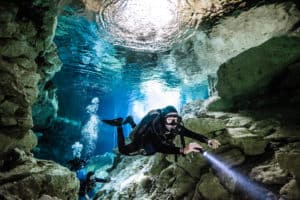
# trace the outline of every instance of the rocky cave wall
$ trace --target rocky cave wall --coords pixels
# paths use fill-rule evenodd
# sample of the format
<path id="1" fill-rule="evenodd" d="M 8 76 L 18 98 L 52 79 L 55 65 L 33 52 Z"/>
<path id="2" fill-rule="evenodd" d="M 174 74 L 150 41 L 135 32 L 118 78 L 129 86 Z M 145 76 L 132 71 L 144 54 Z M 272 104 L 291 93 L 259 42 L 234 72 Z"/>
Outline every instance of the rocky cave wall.
<path id="1" fill-rule="evenodd" d="M 37 144 L 37 139 L 31 128 L 33 127 L 32 112 L 32 106 L 35 101 L 42 102 L 47 99 L 45 96 L 49 95 L 55 98 L 50 81 L 55 72 L 59 70 L 61 66 L 53 40 L 56 24 L 56 17 L 58 13 L 59 1 L 1 1 L 0 6 L 0 19 L 1 23 L 0 34 L 0 118 L 0 199 L 41 199 L 52 196 L 61 199 L 76 199 L 79 184 L 74 173 L 71 173 L 68 169 L 57 164 L 51 161 L 41 160 L 33 158 L 31 151 Z M 44 107 L 41 106 L 38 112 L 42 113 Z M 46 119 L 40 123 L 48 123 Z M 45 92 L 39 93 L 39 90 Z"/>
<path id="2" fill-rule="evenodd" d="M 299 102 L 299 33 L 297 27 L 299 11 L 293 6 L 270 5 L 276 8 L 287 11 L 291 16 L 283 15 L 282 24 L 289 22 L 287 26 L 282 26 L 259 42 L 239 46 L 238 51 L 228 53 L 212 66 L 217 68 L 222 64 L 218 72 L 218 83 L 217 88 L 219 96 L 212 97 L 209 101 L 191 107 L 185 110 L 194 110 L 185 115 L 186 126 L 194 130 L 219 139 L 224 144 L 216 153 L 224 158 L 227 164 L 244 172 L 245 174 L 263 184 L 283 199 L 300 199 L 299 178 L 299 125 L 297 121 Z M 44 118 L 37 118 L 38 124 L 45 126 L 55 114 L 55 88 L 50 81 L 53 75 L 61 66 L 52 40 L 56 24 L 58 1 L 35 1 L 23 2 L 15 0 L 10 2 L 1 2 L 0 55 L 0 142 L 0 199 L 42 199 L 43 195 L 56 196 L 60 199 L 76 199 L 78 184 L 74 174 L 65 168 L 49 161 L 35 159 L 29 151 L 38 143 L 31 129 L 33 125 L 31 107 L 36 102 L 35 113 L 45 113 L 43 105 L 48 105 L 46 111 L 53 108 Z M 237 186 L 224 175 L 210 168 L 207 162 L 200 155 L 181 156 L 176 164 L 172 156 L 157 155 L 150 158 L 138 157 L 131 158 L 121 157 L 121 162 L 111 173 L 113 180 L 98 192 L 99 199 L 123 198 L 128 199 L 139 199 L 143 198 L 156 199 L 241 199 Z M 219 44 L 211 38 L 219 31 L 214 31 L 204 37 L 209 47 Z M 198 56 L 200 44 L 194 44 L 192 53 L 196 56 L 190 60 L 201 62 Z M 185 55 L 181 50 L 176 49 L 171 53 Z M 279 34 L 285 36 L 268 39 Z M 223 41 L 231 41 L 230 36 Z M 242 198 L 248 198 L 244 192 Z M 186 68 L 186 70 L 202 70 Z M 39 94 L 39 89 L 44 92 Z"/>

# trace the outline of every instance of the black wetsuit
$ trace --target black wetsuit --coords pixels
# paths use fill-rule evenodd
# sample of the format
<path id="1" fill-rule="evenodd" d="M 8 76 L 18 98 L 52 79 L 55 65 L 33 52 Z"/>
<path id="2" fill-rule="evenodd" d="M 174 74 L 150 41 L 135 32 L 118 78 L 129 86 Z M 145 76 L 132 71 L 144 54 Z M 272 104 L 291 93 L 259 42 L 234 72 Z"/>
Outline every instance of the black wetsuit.
<path id="1" fill-rule="evenodd" d="M 75 157 L 74 159 L 67 161 L 67 165 L 71 166 L 70 167 L 70 170 L 74 171 L 78 171 L 77 170 L 82 168 L 86 165 L 86 161 L 82 159 L 78 158 L 80 157 Z"/>
<path id="2" fill-rule="evenodd" d="M 108 180 L 107 179 L 95 178 L 90 179 L 88 178 L 82 181 L 80 181 L 80 185 L 79 194 L 80 196 L 84 196 L 95 188 L 96 184 L 96 182 L 108 182 Z"/>
<path id="3" fill-rule="evenodd" d="M 122 126 L 118 126 L 118 146 L 120 154 L 131 155 L 135 155 L 139 154 L 148 155 L 152 155 L 158 152 L 168 154 L 180 154 L 180 148 L 175 146 L 173 143 L 176 135 L 180 135 L 194 139 L 207 144 L 208 138 L 202 135 L 189 130 L 182 125 L 178 125 L 176 129 L 170 132 L 166 128 L 164 124 L 164 118 L 160 113 L 152 120 L 145 124 L 141 123 L 135 127 L 132 125 L 133 131 L 131 132 L 139 132 L 134 134 L 135 136 L 133 140 L 130 144 L 125 145 L 125 140 L 124 138 Z"/>

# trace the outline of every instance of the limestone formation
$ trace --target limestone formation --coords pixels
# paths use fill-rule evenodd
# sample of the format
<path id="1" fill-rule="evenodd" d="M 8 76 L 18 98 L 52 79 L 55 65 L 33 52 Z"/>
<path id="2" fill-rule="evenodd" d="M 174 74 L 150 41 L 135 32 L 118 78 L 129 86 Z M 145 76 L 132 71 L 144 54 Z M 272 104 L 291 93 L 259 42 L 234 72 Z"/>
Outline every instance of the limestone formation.
<path id="1" fill-rule="evenodd" d="M 300 143 L 298 142 L 294 143 L 291 143 L 281 148 L 280 149 L 280 150 L 276 152 L 276 159 L 282 169 L 286 170 L 289 172 L 298 180 L 300 179 L 300 170 L 299 172 L 300 164 Z"/>
<path id="2" fill-rule="evenodd" d="M 215 75 L 220 65 L 226 62 L 230 59 L 249 49 L 260 45 L 273 37 L 286 34 L 295 27 L 299 20 L 300 13 L 295 4 L 290 2 L 278 3 L 263 5 L 258 5 L 249 9 L 242 10 L 238 9 L 231 15 L 227 15 L 221 11 L 228 2 L 229 6 L 234 1 L 192 1 L 200 4 L 218 4 L 216 9 L 220 10 L 220 14 L 226 16 L 221 18 L 207 32 L 207 27 L 201 27 L 204 23 L 199 25 L 199 30 L 191 38 L 172 49 L 171 54 L 176 60 L 176 67 L 178 75 L 184 80 L 185 84 L 200 83 L 208 79 L 208 75 Z M 201 17 L 207 13 L 209 9 L 204 11 L 202 9 L 201 14 L 196 15 L 197 10 L 194 10 L 195 18 Z M 236 80 L 235 88 L 237 87 L 239 80 Z M 247 5 L 247 2 L 238 2 L 243 3 Z M 251 58 L 245 58 L 246 61 Z M 256 58 L 261 57 L 256 55 Z M 220 87 L 220 81 L 218 87 Z M 236 1 L 234 2 L 240 4 Z"/>
<path id="3" fill-rule="evenodd" d="M 294 179 L 293 179 L 281 188 L 280 193 L 283 199 L 290 200 L 296 200 L 300 198 L 300 187 L 299 182 L 298 182 Z"/>
<path id="4" fill-rule="evenodd" d="M 287 182 L 288 180 L 288 176 L 287 171 L 286 171 L 279 166 L 278 162 L 274 161 L 271 161 L 271 162 L 261 165 L 255 167 L 251 170 L 250 177 L 251 177 L 255 180 L 261 182 L 265 184 L 283 184 Z"/>
<path id="5" fill-rule="evenodd" d="M 243 150 L 246 155 L 255 155 L 262 154 L 265 150 L 268 141 L 263 140 L 263 138 L 259 136 L 253 134 L 245 128 L 228 128 L 226 133 L 229 135 L 231 144 L 239 147 Z"/>
<path id="6" fill-rule="evenodd" d="M 278 81 L 285 81 L 278 78 L 280 74 L 284 73 L 285 71 L 289 71 L 289 67 L 300 60 L 300 41 L 299 37 L 284 36 L 273 38 L 261 45 L 250 49 L 233 58 L 222 65 L 218 71 L 218 80 L 217 87 L 219 96 L 223 99 L 233 101 L 238 105 L 243 102 L 244 106 L 253 106 L 252 103 L 257 106 L 262 106 L 266 104 L 263 100 L 259 102 L 253 102 L 253 99 L 258 96 L 262 96 L 271 90 L 272 84 L 277 80 L 277 85 L 281 85 Z M 242 99 L 248 99 L 246 101 Z"/>
<path id="7" fill-rule="evenodd" d="M 227 190 L 222 186 L 217 177 L 216 177 L 212 174 L 209 173 L 202 176 L 202 177 L 197 188 L 201 194 L 205 199 L 214 200 L 225 200 L 229 199 L 229 194 Z"/>
<path id="8" fill-rule="evenodd" d="M 185 111 L 184 122 L 187 127 L 208 137 L 219 139 L 222 145 L 218 150 L 210 150 L 206 144 L 202 144 L 204 148 L 234 170 L 239 169 L 260 183 L 267 184 L 279 196 L 284 199 L 299 199 L 299 167 L 299 133 L 297 125 L 300 98 L 299 91 L 299 80 L 300 42 L 298 30 L 300 13 L 295 3 L 291 2 L 261 4 L 248 9 L 230 13 L 238 6 L 242 8 L 249 6 L 239 0 L 233 1 L 213 1 L 209 3 L 197 1 L 191 1 L 196 7 L 190 14 L 194 15 L 191 26 L 199 28 L 194 35 L 170 51 L 170 56 L 176 64 L 176 72 L 185 84 L 201 83 L 218 70 L 217 96 L 211 97 L 209 101 L 192 103 Z M 32 114 L 36 127 L 47 128 L 49 122 L 57 116 L 58 104 L 55 93 L 56 89 L 51 80 L 61 66 L 53 40 L 57 19 L 59 1 L 40 0 L 26 1 L 13 0 L 0 3 L 0 128 L 0 199 L 38 199 L 42 200 L 53 199 L 71 200 L 76 199 L 79 185 L 74 173 L 51 161 L 35 159 L 30 152 L 37 145 L 37 139 L 31 129 L 33 125 Z M 125 157 L 118 155 L 120 163 L 111 170 L 112 181 L 104 185 L 97 195 L 97 199 L 237 199 L 232 194 L 236 187 L 234 181 L 225 179 L 221 172 L 216 172 L 201 154 L 197 153 L 179 157 L 176 163 L 174 157 L 158 154 L 152 157 Z M 205 17 L 200 17 L 203 6 L 210 9 L 204 10 Z M 214 25 L 205 30 L 205 25 L 210 21 Z M 273 108 L 279 109 L 284 112 L 275 112 Z M 228 15 L 217 21 L 217 17 Z M 269 160 L 275 153 L 275 160 Z M 178 137 L 175 144 L 180 145 Z M 264 112 L 265 107 L 269 108 L 268 112 Z M 295 115 L 290 115 L 286 108 Z M 59 144 L 63 147 L 65 140 Z M 163 59 L 161 54 L 157 60 Z M 193 141 L 187 138 L 186 142 Z"/>
<path id="9" fill-rule="evenodd" d="M 1 198 L 6 199 L 37 199 L 41 197 L 41 194 L 46 194 L 54 197 L 55 196 L 61 199 L 67 199 L 72 200 L 77 197 L 77 192 L 79 184 L 75 174 L 70 172 L 67 168 L 61 166 L 51 161 L 42 160 L 38 160 L 32 157 L 32 155 L 25 152 L 19 149 L 13 149 L 4 156 L 3 163 L 1 163 L 0 180 L 1 184 L 0 189 Z"/>
<path id="10" fill-rule="evenodd" d="M 37 144 L 37 138 L 31 129 L 33 126 L 32 113 L 31 109 L 39 94 L 39 90 L 38 85 L 45 85 L 60 68 L 61 64 L 57 55 L 56 48 L 53 42 L 53 38 L 56 25 L 57 10 L 59 1 L 2 1 L 0 4 L 0 20 L 1 24 L 0 31 L 0 72 L 1 70 L 0 82 L 0 180 L 1 184 L 0 189 L 0 199 L 45 199 L 47 195 L 59 199 L 76 199 L 79 184 L 74 174 L 67 169 L 51 161 L 39 160 L 35 159 L 30 152 Z"/>

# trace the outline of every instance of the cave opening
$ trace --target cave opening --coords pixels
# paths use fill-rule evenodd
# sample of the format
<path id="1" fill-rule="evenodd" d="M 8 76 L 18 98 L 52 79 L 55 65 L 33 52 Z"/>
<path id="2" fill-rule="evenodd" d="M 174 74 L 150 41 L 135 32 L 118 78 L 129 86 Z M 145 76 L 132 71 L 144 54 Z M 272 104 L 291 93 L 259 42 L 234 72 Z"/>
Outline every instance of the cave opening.
<path id="1" fill-rule="evenodd" d="M 71 4 L 65 5 L 60 13 L 54 39 L 58 52 L 59 57 L 63 64 L 61 69 L 47 85 L 55 85 L 54 89 L 56 93 L 51 101 L 55 108 L 53 112 L 58 112 L 55 116 L 49 114 L 47 123 L 39 123 L 40 119 L 36 118 L 34 130 L 40 138 L 35 153 L 37 157 L 51 159 L 65 165 L 66 161 L 72 157 L 73 151 L 71 147 L 77 142 L 83 144 L 82 158 L 86 158 L 111 152 L 116 146 L 116 139 L 115 130 L 101 122 L 101 119 L 132 115 L 137 122 L 150 110 L 172 105 L 180 110 L 184 104 L 196 100 L 206 100 L 209 95 L 209 90 L 207 76 L 192 80 L 190 78 L 199 72 L 192 67 L 194 58 L 185 58 L 179 50 L 172 50 L 172 46 L 180 39 L 187 30 L 178 30 L 184 29 L 182 19 L 180 22 L 178 7 L 184 5 L 178 5 L 178 1 L 166 1 L 162 4 L 158 1 L 151 2 L 147 1 L 116 1 L 115 4 L 103 5 L 107 10 L 97 11 L 93 19 L 89 18 L 85 12 L 80 8 Z M 161 33 L 156 39 L 151 37 L 140 39 L 141 33 L 148 35 L 153 31 Z M 165 15 L 161 21 L 157 19 L 162 11 Z M 184 47 L 193 52 L 192 43 Z M 126 126 L 125 134 L 127 137 L 131 128 Z M 38 111 L 38 108 L 33 107 L 33 112 Z M 119 34 L 120 30 L 125 31 Z M 126 25 L 127 30 L 123 30 Z"/>

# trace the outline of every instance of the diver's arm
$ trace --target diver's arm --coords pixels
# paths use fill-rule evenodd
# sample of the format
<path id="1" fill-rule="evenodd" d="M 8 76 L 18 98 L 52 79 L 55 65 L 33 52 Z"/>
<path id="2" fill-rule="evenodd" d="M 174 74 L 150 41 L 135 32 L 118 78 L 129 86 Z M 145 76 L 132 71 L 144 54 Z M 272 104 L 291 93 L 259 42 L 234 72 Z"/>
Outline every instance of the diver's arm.
<path id="1" fill-rule="evenodd" d="M 185 154 L 183 155 L 193 152 L 199 152 L 199 148 L 202 149 L 202 148 L 199 144 L 195 143 L 189 143 L 188 145 L 183 148 L 175 147 L 177 146 L 166 145 L 162 145 L 158 151 L 159 152 L 167 154 Z"/>
<path id="2" fill-rule="evenodd" d="M 105 179 L 99 178 L 95 178 L 95 181 L 98 182 L 109 182 L 111 180 L 109 179 Z"/>
<path id="3" fill-rule="evenodd" d="M 183 126 L 180 126 L 179 129 L 180 129 L 178 134 L 184 136 L 189 137 L 193 139 L 195 139 L 201 142 L 208 144 L 209 147 L 213 149 L 217 149 L 221 144 L 218 140 L 214 139 L 210 139 L 199 133 L 196 133 L 188 129 Z"/>
<path id="4" fill-rule="evenodd" d="M 183 152 L 181 148 L 175 146 L 167 145 L 160 145 L 160 146 L 157 150 L 158 152 L 166 154 L 182 154 Z"/>
<path id="5" fill-rule="evenodd" d="M 180 126 L 179 129 L 180 129 L 178 133 L 180 135 L 194 139 L 207 144 L 209 140 L 210 139 L 205 136 L 199 133 L 194 132 L 190 130 L 183 126 Z"/>
<path id="6" fill-rule="evenodd" d="M 170 145 L 162 142 L 161 140 L 162 139 L 158 137 L 160 136 L 153 136 L 155 137 L 148 138 L 151 144 L 154 148 L 156 152 L 158 152 L 166 154 L 181 154 L 181 148 L 177 147 L 174 145 Z"/>

